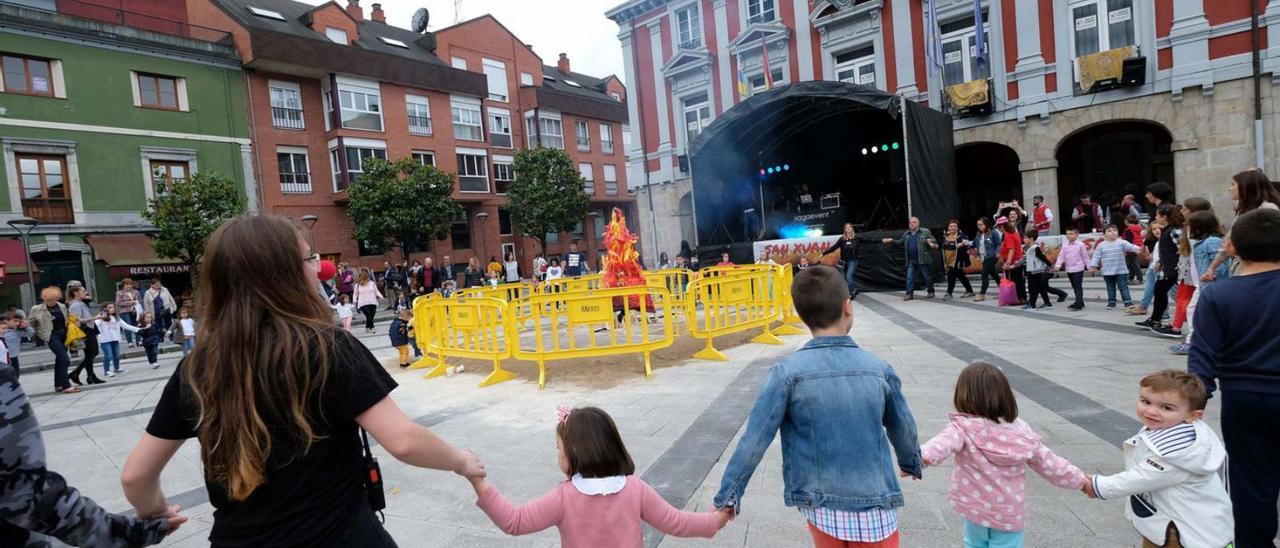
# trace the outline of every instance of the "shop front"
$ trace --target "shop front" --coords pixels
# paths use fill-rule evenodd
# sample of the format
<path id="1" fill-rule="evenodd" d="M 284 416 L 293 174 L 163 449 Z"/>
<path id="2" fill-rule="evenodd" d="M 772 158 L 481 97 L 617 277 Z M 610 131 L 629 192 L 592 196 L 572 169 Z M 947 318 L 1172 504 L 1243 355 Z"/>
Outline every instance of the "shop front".
<path id="1" fill-rule="evenodd" d="M 99 283 L 99 300 L 108 300 L 120 286 L 121 281 L 129 277 L 140 291 L 146 291 L 151 279 L 160 279 L 162 283 L 172 294 L 175 299 L 181 299 L 181 295 L 191 288 L 190 275 L 190 266 L 177 259 L 162 258 L 157 255 L 151 245 L 151 237 L 145 234 L 112 235 L 90 236 L 86 238 L 93 249 L 96 262 L 100 269 L 105 268 L 106 280 Z"/>

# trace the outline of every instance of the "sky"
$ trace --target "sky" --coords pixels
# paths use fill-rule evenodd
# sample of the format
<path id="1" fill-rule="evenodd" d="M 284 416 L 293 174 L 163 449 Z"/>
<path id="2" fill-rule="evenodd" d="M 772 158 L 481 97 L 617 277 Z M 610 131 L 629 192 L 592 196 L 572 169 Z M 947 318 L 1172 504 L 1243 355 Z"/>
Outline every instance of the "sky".
<path id="1" fill-rule="evenodd" d="M 554 65 L 560 52 L 569 54 L 573 71 L 597 77 L 603 77 L 613 74 L 625 80 L 620 42 L 617 37 L 619 26 L 604 16 L 604 12 L 620 4 L 625 0 L 458 0 L 380 0 L 389 25 L 410 29 L 412 15 L 419 7 L 426 7 L 430 13 L 428 29 L 433 31 L 487 14 L 493 15 L 524 42 L 530 44 L 546 65 Z M 367 17 L 375 0 L 361 0 L 360 4 Z M 455 17 L 454 3 L 461 5 L 461 20 Z M 300 0 L 306 3 L 318 5 L 328 0 Z M 345 6 L 348 0 L 336 0 L 339 5 Z"/>

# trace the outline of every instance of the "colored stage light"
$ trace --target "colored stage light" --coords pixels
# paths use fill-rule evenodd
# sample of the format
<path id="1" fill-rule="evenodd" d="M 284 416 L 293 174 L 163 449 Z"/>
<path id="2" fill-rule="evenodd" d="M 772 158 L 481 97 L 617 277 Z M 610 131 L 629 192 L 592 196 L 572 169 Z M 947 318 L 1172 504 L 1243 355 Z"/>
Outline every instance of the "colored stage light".
<path id="1" fill-rule="evenodd" d="M 805 231 L 804 235 L 809 238 L 817 238 L 823 236 L 823 232 L 822 229 L 816 228 Z"/>
<path id="2" fill-rule="evenodd" d="M 762 168 L 761 170 L 760 168 L 760 175 L 764 175 L 766 174 L 766 170 Z"/>
<path id="3" fill-rule="evenodd" d="M 878 152 L 878 147 L 874 146 L 872 146 L 871 149 L 871 151 L 873 154 Z"/>
<path id="4" fill-rule="evenodd" d="M 884 144 L 882 145 L 881 146 L 881 150 L 887 152 L 889 151 L 889 145 L 885 144 Z"/>
<path id="5" fill-rule="evenodd" d="M 863 155 L 867 155 L 868 153 L 868 149 L 864 147 L 864 148 L 861 149 L 861 151 Z"/>
<path id="6" fill-rule="evenodd" d="M 768 175 L 769 174 L 773 174 L 774 173 L 774 169 L 773 167 L 769 167 L 767 170 Z"/>
<path id="7" fill-rule="evenodd" d="M 898 150 L 900 146 L 898 142 L 894 142 L 891 146 L 893 150 Z"/>
<path id="8" fill-rule="evenodd" d="M 789 164 L 784 164 L 783 166 L 783 170 L 785 171 L 789 171 L 790 167 Z"/>

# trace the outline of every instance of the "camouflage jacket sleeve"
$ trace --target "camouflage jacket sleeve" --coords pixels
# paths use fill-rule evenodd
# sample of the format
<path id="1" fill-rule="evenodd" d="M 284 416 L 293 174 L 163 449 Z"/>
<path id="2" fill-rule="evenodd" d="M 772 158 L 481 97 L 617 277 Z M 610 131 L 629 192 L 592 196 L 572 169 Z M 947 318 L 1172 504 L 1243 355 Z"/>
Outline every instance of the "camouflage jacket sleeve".
<path id="1" fill-rule="evenodd" d="M 108 548 L 151 545 L 161 542 L 169 527 L 167 520 L 156 519 L 142 520 L 110 513 L 69 485 L 61 475 L 46 469 L 45 450 L 38 424 L 26 395 L 10 368 L 0 368 L 0 519 L 27 530 L 54 537 L 73 546 Z"/>

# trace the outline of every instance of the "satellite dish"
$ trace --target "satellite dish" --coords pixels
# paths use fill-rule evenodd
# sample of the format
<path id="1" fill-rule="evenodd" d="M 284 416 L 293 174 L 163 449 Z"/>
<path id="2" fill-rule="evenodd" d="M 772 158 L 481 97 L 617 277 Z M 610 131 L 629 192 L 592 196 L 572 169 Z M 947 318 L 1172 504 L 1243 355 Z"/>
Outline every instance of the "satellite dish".
<path id="1" fill-rule="evenodd" d="M 429 11 L 424 7 L 417 10 L 412 17 L 412 31 L 419 33 L 424 33 L 426 32 L 429 20 Z"/>

